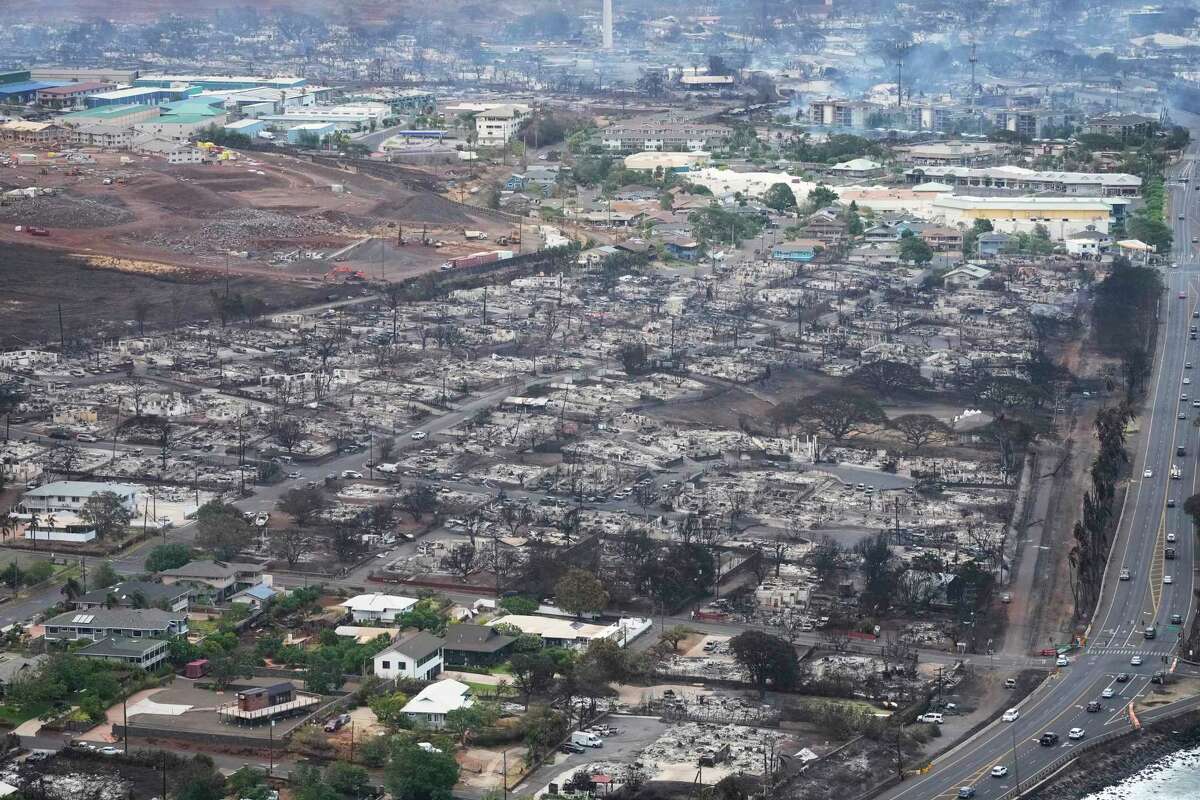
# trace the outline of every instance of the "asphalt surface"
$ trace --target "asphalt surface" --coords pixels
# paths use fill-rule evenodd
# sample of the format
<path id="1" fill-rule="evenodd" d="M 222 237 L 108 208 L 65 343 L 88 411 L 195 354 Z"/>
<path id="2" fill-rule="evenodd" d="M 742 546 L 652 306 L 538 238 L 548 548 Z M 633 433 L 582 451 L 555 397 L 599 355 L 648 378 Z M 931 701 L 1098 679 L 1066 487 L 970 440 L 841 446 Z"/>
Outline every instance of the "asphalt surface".
<path id="1" fill-rule="evenodd" d="M 959 787 L 974 787 L 978 800 L 1010 797 L 1030 784 L 1035 775 L 1077 745 L 1067 735 L 1070 728 L 1083 728 L 1086 738 L 1132 728 L 1128 708 L 1135 697 L 1148 692 L 1153 673 L 1171 666 L 1180 640 L 1180 626 L 1169 624 L 1172 613 L 1181 615 L 1186 626 L 1192 616 L 1195 554 L 1191 522 L 1182 510 L 1183 500 L 1197 492 L 1197 453 L 1200 448 L 1200 434 L 1194 423 L 1200 412 L 1190 401 L 1200 397 L 1200 384 L 1184 385 L 1183 381 L 1200 375 L 1185 364 L 1200 364 L 1200 343 L 1189 340 L 1189 327 L 1200 323 L 1193 315 L 1200 309 L 1200 254 L 1191 237 L 1200 234 L 1200 171 L 1196 167 L 1197 148 L 1194 144 L 1173 174 L 1189 179 L 1186 185 L 1169 185 L 1177 268 L 1165 270 L 1167 289 L 1161 301 L 1158 350 L 1149 395 L 1138 421 L 1139 433 L 1131 439 L 1132 471 L 1099 606 L 1084 647 L 1071 655 L 1072 662 L 1019 704 L 1016 722 L 998 721 L 934 761 L 931 770 L 879 795 L 890 800 L 925 800 L 956 796 Z M 1054 732 L 1061 738 L 1055 746 L 1041 747 L 1037 738 L 1044 732 Z M 1173 532 L 1177 559 L 1165 560 L 1164 551 Z M 1147 625 L 1157 626 L 1157 638 L 1145 639 L 1142 632 Z M 1101 711 L 1088 713 L 1086 705 L 1100 700 Z M 1132 676 L 1128 682 L 1117 683 L 1114 676 L 1123 672 Z M 994 766 L 1006 767 L 1006 775 L 991 777 Z M 1170 479 L 1172 466 L 1180 467 L 1180 479 Z M 1130 580 L 1119 580 L 1120 570 L 1129 569 Z M 1176 456 L 1176 445 L 1185 445 L 1186 456 Z M 1115 690 L 1112 699 L 1101 699 L 1106 688 Z M 1135 656 L 1144 661 L 1139 667 L 1130 662 Z M 1175 508 L 1166 507 L 1169 498 L 1176 501 Z M 1189 401 L 1180 400 L 1190 390 Z"/>

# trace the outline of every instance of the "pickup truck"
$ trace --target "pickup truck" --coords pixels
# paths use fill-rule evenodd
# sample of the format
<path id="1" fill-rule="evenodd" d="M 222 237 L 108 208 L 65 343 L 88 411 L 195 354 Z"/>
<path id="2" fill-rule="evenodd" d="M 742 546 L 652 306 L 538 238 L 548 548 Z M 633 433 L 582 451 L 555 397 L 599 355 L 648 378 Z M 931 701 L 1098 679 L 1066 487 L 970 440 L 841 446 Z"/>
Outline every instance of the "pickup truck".
<path id="1" fill-rule="evenodd" d="M 36 236 L 46 237 L 50 235 L 50 231 L 45 228 L 34 226 L 26 226 L 26 231 L 29 235 Z"/>

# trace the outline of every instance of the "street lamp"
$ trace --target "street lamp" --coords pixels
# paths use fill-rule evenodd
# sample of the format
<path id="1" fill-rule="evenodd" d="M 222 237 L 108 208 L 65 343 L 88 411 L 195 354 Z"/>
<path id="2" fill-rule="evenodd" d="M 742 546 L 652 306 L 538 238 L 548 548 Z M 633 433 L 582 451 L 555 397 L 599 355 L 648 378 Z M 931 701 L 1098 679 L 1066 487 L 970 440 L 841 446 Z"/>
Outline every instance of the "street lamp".
<path id="1" fill-rule="evenodd" d="M 1012 748 L 1014 767 L 1014 775 L 1018 792 L 1019 792 L 1020 782 L 1019 764 L 1017 752 L 1016 725 L 1014 721 L 1011 728 L 1012 742 Z"/>
<path id="2" fill-rule="evenodd" d="M 273 733 L 276 723 L 276 719 L 271 719 L 269 725 L 269 765 L 266 777 L 271 778 L 274 764 L 273 757 Z"/>

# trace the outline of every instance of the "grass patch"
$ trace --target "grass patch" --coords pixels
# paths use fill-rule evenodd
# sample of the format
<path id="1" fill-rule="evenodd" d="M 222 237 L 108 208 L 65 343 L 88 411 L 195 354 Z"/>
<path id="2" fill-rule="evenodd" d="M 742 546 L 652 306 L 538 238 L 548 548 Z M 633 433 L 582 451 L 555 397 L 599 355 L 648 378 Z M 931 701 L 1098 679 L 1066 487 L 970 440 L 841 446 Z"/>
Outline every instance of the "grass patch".
<path id="1" fill-rule="evenodd" d="M 30 719 L 36 718 L 41 716 L 50 710 L 50 706 L 46 704 L 27 709 L 18 708 L 10 705 L 0 705 L 0 726 L 15 727 Z"/>

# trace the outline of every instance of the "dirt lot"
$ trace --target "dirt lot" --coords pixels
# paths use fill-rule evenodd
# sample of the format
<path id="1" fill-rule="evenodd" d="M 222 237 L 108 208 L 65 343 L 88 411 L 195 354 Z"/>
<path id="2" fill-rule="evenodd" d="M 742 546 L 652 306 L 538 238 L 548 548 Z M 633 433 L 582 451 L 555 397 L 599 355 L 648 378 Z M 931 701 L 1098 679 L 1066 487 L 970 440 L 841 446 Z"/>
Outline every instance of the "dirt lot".
<path id="1" fill-rule="evenodd" d="M 0 346 L 6 347 L 59 338 L 57 308 L 61 303 L 67 338 L 83 337 L 88 332 L 119 324 L 128 332 L 124 322 L 133 319 L 133 302 L 142 295 L 154 303 L 147 325 L 153 327 L 212 318 L 210 290 L 225 287 L 220 273 L 183 269 L 167 275 L 140 274 L 128 271 L 89 268 L 82 260 L 54 251 L 26 245 L 0 245 L 0 285 L 6 287 L 0 299 Z M 261 296 L 273 308 L 291 307 L 324 300 L 327 290 L 253 276 L 237 276 L 230 281 L 230 291 Z"/>
<path id="2" fill-rule="evenodd" d="M 36 241 L 42 247 L 198 268 L 227 269 L 246 274 L 274 275 L 283 279 L 310 280 L 325 273 L 327 262 L 316 259 L 317 269 L 288 270 L 298 250 L 328 254 L 372 234 L 392 237 L 400 224 L 410 239 L 421 229 L 430 238 L 450 243 L 447 249 L 413 247 L 395 255 L 398 276 L 435 268 L 448 257 L 487 248 L 463 241 L 463 229 L 486 230 L 493 238 L 511 232 L 509 221 L 494 212 L 457 205 L 427 188 L 441 185 L 437 173 L 391 172 L 385 163 L 343 168 L 273 153 L 252 152 L 214 165 L 170 165 L 150 157 L 123 161 L 115 154 L 94 152 L 95 164 L 70 164 L 59 158 L 44 158 L 42 162 L 0 172 L 0 188 L 53 188 L 60 193 L 0 206 L 0 243 L 29 243 L 28 234 L 14 230 L 15 225 L 37 225 L 49 229 L 49 236 Z"/>

